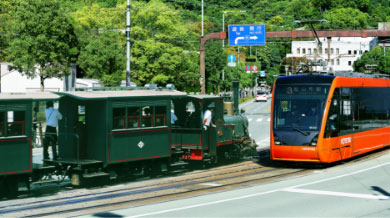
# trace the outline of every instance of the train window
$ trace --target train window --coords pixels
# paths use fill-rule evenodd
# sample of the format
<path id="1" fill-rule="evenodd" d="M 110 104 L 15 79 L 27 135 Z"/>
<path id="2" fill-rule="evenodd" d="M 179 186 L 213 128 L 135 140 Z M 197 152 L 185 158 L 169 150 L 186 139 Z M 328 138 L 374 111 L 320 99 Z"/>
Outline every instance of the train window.
<path id="1" fill-rule="evenodd" d="M 4 124 L 5 113 L 4 112 L 0 112 L 0 137 L 4 137 L 5 135 L 4 126 L 5 122 Z"/>
<path id="2" fill-rule="evenodd" d="M 341 108 L 340 129 L 341 135 L 351 134 L 353 129 L 353 119 L 351 101 L 351 88 L 341 88 Z"/>
<path id="3" fill-rule="evenodd" d="M 125 128 L 125 115 L 126 111 L 125 108 L 113 108 L 113 129 L 121 129 Z"/>
<path id="4" fill-rule="evenodd" d="M 166 121 L 167 119 L 166 106 L 156 106 L 155 109 L 155 126 L 165 126 L 167 125 L 167 121 Z"/>
<path id="5" fill-rule="evenodd" d="M 8 111 L 7 114 L 7 128 L 8 136 L 16 136 L 25 135 L 25 111 Z"/>
<path id="6" fill-rule="evenodd" d="M 130 128 L 135 128 L 140 127 L 140 122 L 139 115 L 140 111 L 139 107 L 130 107 L 126 110 L 128 110 L 128 116 L 127 127 Z"/>
<path id="7" fill-rule="evenodd" d="M 378 128 L 384 127 L 388 125 L 388 115 L 389 117 L 387 102 L 382 96 L 386 96 L 387 90 L 389 88 L 354 88 L 354 96 L 355 106 L 354 110 L 355 116 L 354 127 L 356 131 L 360 131 L 369 129 Z"/>
<path id="8" fill-rule="evenodd" d="M 339 88 L 336 88 L 334 91 L 330 106 L 326 123 L 325 132 L 325 136 L 323 137 L 334 137 L 338 136 L 339 132 L 339 119 L 340 115 L 339 110 L 340 112 L 339 105 Z"/>
<path id="9" fill-rule="evenodd" d="M 153 112 L 152 110 L 153 108 L 149 106 L 145 106 L 143 107 L 142 108 L 142 122 L 141 126 L 144 127 L 152 127 L 153 121 Z"/>

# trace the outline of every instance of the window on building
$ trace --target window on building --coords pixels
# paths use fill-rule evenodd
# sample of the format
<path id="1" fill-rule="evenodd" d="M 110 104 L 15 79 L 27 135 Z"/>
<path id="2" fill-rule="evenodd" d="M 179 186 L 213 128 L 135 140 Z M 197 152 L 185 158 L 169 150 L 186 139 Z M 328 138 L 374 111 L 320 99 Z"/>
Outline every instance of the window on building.
<path id="1" fill-rule="evenodd" d="M 339 48 L 336 48 L 336 54 L 339 54 Z"/>
<path id="2" fill-rule="evenodd" d="M 297 54 L 300 54 L 300 48 L 297 48 Z"/>
<path id="3" fill-rule="evenodd" d="M 314 48 L 313 53 L 316 54 L 317 54 L 317 50 L 318 49 Z"/>
<path id="4" fill-rule="evenodd" d="M 334 65 L 334 59 L 331 59 L 331 65 Z"/>
<path id="5" fill-rule="evenodd" d="M 348 54 L 352 54 L 352 51 L 350 50 L 348 50 Z"/>
<path id="6" fill-rule="evenodd" d="M 351 66 L 352 65 L 352 61 L 348 61 L 348 65 Z"/>
<path id="7" fill-rule="evenodd" d="M 331 48 L 331 54 L 334 54 L 334 50 L 335 49 Z"/>
<path id="8" fill-rule="evenodd" d="M 337 66 L 338 65 L 340 65 L 340 59 L 336 59 Z"/>
<path id="9" fill-rule="evenodd" d="M 356 55 L 357 54 L 357 50 L 354 50 L 354 54 Z"/>
<path id="10" fill-rule="evenodd" d="M 359 50 L 359 54 L 362 54 L 364 52 L 361 50 Z"/>
<path id="11" fill-rule="evenodd" d="M 302 50 L 302 54 L 306 54 L 306 49 L 304 47 Z"/>
<path id="12" fill-rule="evenodd" d="M 308 54 L 311 54 L 311 48 L 308 48 Z"/>
<path id="13" fill-rule="evenodd" d="M 328 48 L 325 48 L 325 54 L 328 54 Z"/>
<path id="14" fill-rule="evenodd" d="M 319 54 L 322 54 L 323 52 L 322 48 L 319 49 Z"/>

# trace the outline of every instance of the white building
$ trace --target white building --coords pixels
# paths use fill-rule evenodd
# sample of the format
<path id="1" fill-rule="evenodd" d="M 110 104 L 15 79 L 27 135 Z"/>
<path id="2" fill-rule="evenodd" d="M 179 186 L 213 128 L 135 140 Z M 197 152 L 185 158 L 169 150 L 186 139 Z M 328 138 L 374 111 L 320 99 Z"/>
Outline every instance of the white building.
<path id="1" fill-rule="evenodd" d="M 291 46 L 292 52 L 291 54 L 287 54 L 287 57 L 304 57 L 310 60 L 317 62 L 323 62 L 322 66 L 313 67 L 314 71 L 326 72 L 347 71 L 353 71 L 353 64 L 363 53 L 368 51 L 372 49 L 377 43 L 377 38 L 373 37 L 362 38 L 360 37 L 331 37 L 329 43 L 327 37 L 319 38 L 322 44 L 322 48 L 318 50 L 317 41 L 293 41 Z"/>
<path id="2" fill-rule="evenodd" d="M 9 67 L 11 63 L 4 62 L 0 62 L 1 80 L 1 86 L 0 91 L 3 92 L 13 93 L 24 92 L 31 92 L 40 91 L 40 81 L 39 77 L 31 79 L 14 70 L 10 71 Z M 64 91 L 66 86 L 64 79 L 51 78 L 44 81 L 45 91 Z M 85 88 L 100 87 L 99 81 L 95 79 L 83 79 L 77 78 L 75 82 L 75 88 Z"/>

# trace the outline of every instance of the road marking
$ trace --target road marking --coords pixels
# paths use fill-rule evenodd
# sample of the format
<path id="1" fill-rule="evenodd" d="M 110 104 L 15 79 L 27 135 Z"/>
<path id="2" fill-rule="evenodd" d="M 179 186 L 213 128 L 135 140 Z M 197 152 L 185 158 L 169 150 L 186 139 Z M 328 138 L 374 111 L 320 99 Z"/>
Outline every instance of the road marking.
<path id="1" fill-rule="evenodd" d="M 390 197 L 388 196 L 381 195 L 361 194 L 348 193 L 340 192 L 327 191 L 315 190 L 301 189 L 297 189 L 291 188 L 293 189 L 286 189 L 282 191 L 299 193 L 312 194 L 320 195 L 337 196 L 345 197 L 358 198 L 370 199 L 381 200 L 390 200 Z"/>
<path id="2" fill-rule="evenodd" d="M 131 216 L 132 217 L 154 216 L 160 214 L 171 212 L 179 211 L 189 209 L 200 207 L 208 206 L 222 203 L 239 200 L 269 194 L 281 191 L 296 189 L 299 187 L 316 184 L 333 180 L 353 175 L 367 171 L 382 167 L 388 165 L 390 165 L 390 162 L 388 162 L 368 168 L 353 172 L 333 177 L 320 180 L 307 183 L 289 187 L 285 188 L 278 189 L 252 194 L 235 197 L 233 198 L 210 202 L 192 205 L 189 206 L 164 210 L 153 212 L 142 214 Z"/>
<path id="3" fill-rule="evenodd" d="M 259 118 L 255 121 L 257 122 L 261 122 L 263 119 L 264 118 Z"/>
<path id="4" fill-rule="evenodd" d="M 270 118 L 269 119 L 268 117 L 267 122 L 270 122 Z"/>
<path id="5" fill-rule="evenodd" d="M 248 118 L 248 122 L 251 122 L 253 119 L 252 118 Z"/>
<path id="6" fill-rule="evenodd" d="M 203 183 L 200 185 L 209 186 L 216 187 L 221 186 L 223 185 L 216 183 Z"/>

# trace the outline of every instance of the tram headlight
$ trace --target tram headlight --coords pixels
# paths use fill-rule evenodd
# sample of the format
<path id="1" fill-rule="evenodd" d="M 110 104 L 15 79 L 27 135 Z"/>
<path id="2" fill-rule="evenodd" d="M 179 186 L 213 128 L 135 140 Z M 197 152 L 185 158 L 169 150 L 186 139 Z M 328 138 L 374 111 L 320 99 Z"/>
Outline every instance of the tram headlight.
<path id="1" fill-rule="evenodd" d="M 310 144 L 310 146 L 317 146 L 318 136 L 317 134 L 312 140 Z"/>
<path id="2" fill-rule="evenodd" d="M 275 134 L 274 137 L 274 144 L 277 145 L 281 145 L 281 141 L 279 139 Z"/>

